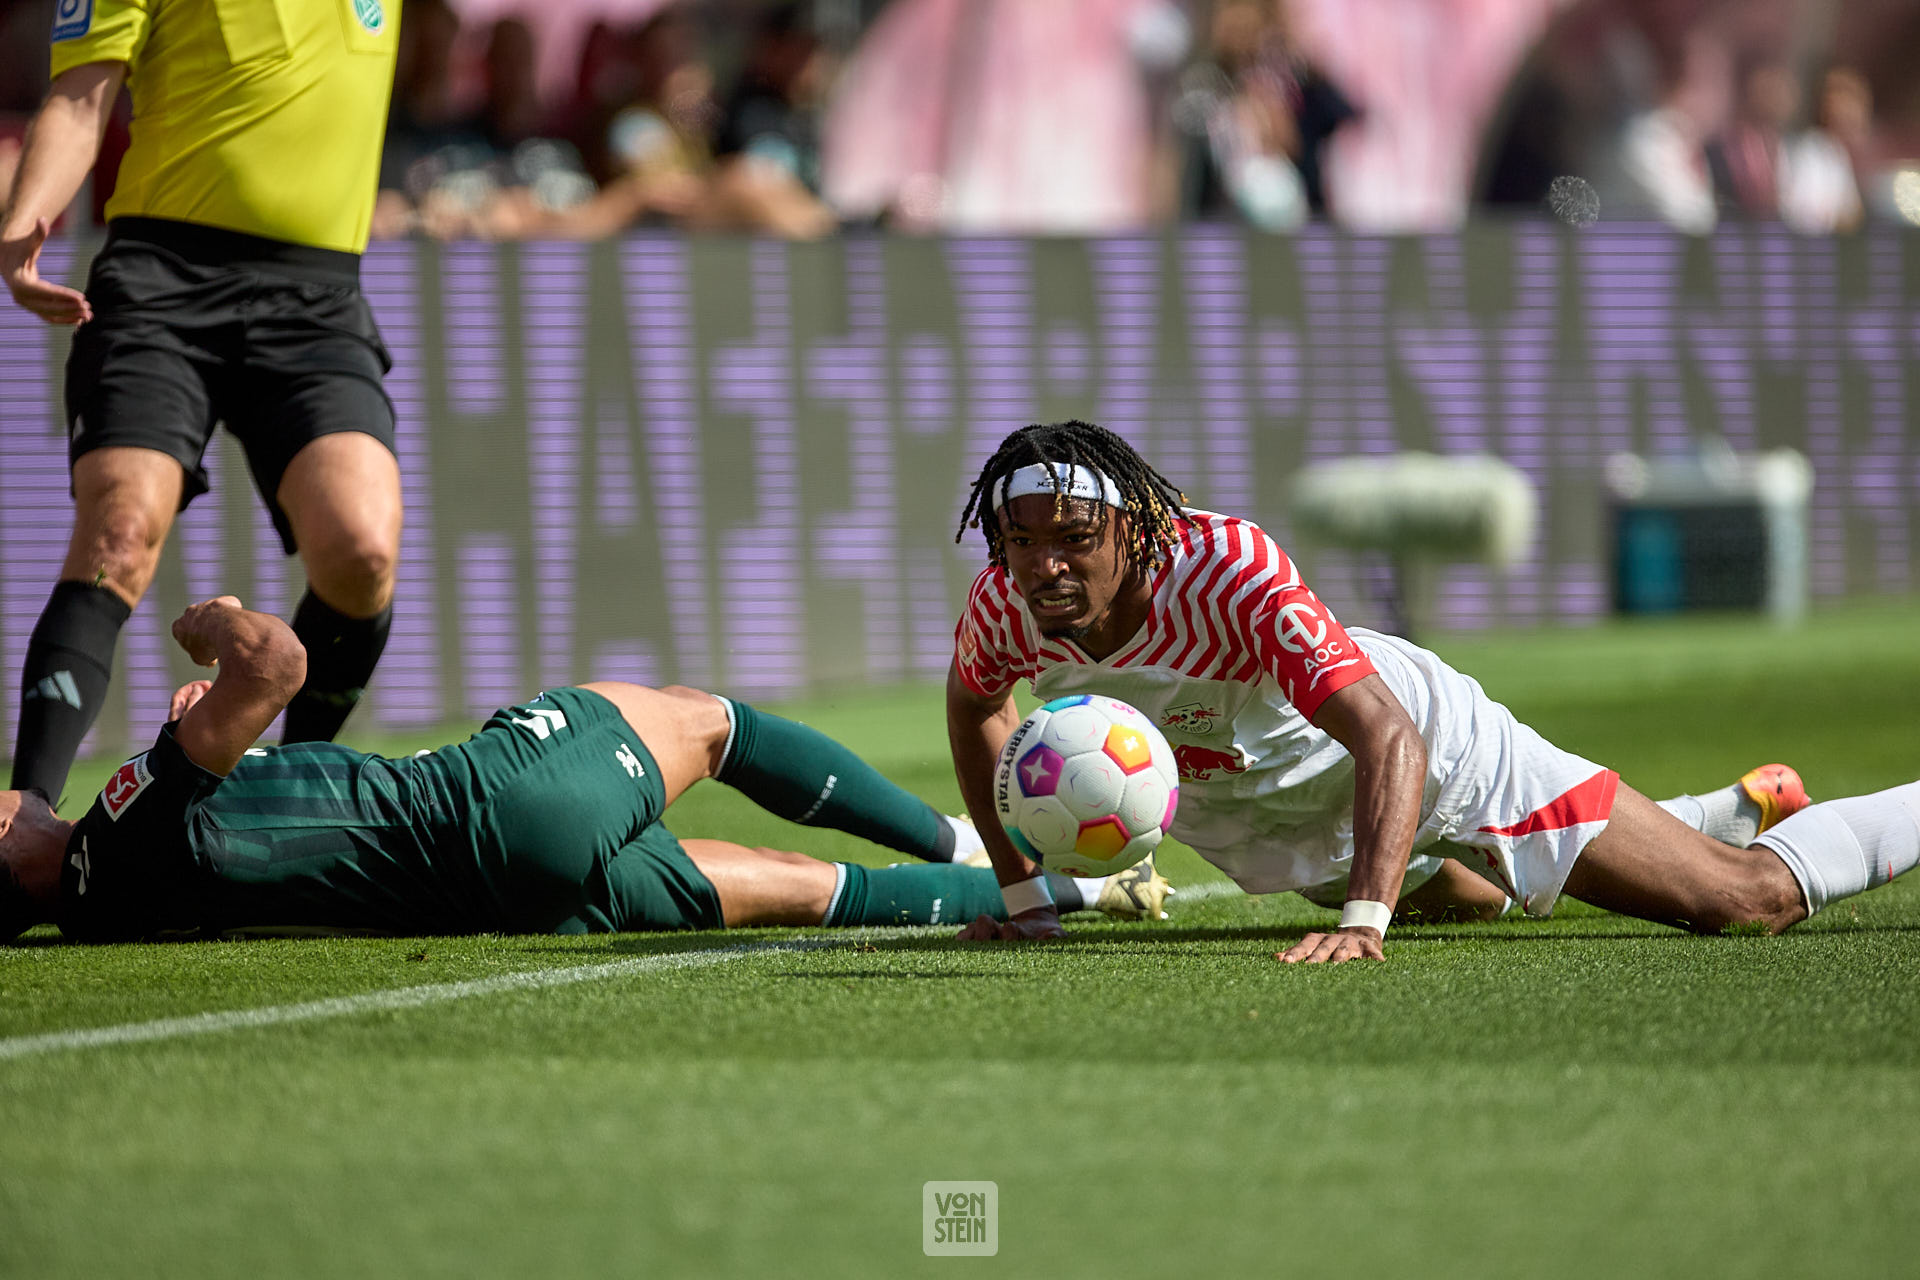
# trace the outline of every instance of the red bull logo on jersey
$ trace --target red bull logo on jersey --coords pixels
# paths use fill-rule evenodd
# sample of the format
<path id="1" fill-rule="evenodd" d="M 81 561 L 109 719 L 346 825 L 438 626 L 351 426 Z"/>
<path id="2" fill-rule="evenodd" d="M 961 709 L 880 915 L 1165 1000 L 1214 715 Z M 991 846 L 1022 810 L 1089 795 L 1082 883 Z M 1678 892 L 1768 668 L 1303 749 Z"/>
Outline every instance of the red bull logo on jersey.
<path id="1" fill-rule="evenodd" d="M 120 766 L 104 786 L 101 795 L 101 803 L 109 819 L 116 822 L 122 813 L 154 779 L 147 765 L 147 754 L 143 753 Z"/>
<path id="2" fill-rule="evenodd" d="M 1173 752 L 1180 777 L 1184 780 L 1207 781 L 1217 777 L 1247 772 L 1252 758 L 1237 746 L 1229 751 L 1187 744 L 1173 745 Z"/>
<path id="3" fill-rule="evenodd" d="M 1212 733 L 1224 714 L 1221 709 L 1196 702 L 1167 709 L 1159 720 L 1159 725 L 1164 729 L 1179 733 L 1202 735 Z"/>

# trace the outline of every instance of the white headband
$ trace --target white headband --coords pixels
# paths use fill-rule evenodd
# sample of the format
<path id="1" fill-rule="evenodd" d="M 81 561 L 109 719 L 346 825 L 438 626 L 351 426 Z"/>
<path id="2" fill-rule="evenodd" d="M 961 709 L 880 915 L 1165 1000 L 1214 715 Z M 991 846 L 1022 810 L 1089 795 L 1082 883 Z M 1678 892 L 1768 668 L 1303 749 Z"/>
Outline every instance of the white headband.
<path id="1" fill-rule="evenodd" d="M 1118 486 L 1105 475 L 1084 466 L 1054 463 L 1051 475 L 1047 464 L 1031 464 L 1013 471 L 999 487 L 1000 507 L 1023 496 L 1040 495 L 1092 500 L 1117 508 L 1125 506 Z"/>

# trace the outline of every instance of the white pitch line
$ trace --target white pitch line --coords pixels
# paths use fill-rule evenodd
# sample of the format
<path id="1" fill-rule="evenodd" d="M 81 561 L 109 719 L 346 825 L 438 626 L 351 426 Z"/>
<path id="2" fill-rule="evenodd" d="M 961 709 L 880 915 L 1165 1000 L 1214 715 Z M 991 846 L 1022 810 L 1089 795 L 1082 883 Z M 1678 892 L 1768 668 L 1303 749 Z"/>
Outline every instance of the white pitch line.
<path id="1" fill-rule="evenodd" d="M 646 956 L 605 963 L 516 972 L 477 979 L 382 990 L 283 1005 L 224 1011 L 92 1028 L 0 1038 L 0 1061 L 60 1051 L 108 1047 L 419 1007 L 513 991 L 546 989 L 655 971 L 703 967 L 765 954 L 808 950 L 911 935 L 914 930 L 892 929 L 844 933 L 829 939 L 800 939 Z"/>

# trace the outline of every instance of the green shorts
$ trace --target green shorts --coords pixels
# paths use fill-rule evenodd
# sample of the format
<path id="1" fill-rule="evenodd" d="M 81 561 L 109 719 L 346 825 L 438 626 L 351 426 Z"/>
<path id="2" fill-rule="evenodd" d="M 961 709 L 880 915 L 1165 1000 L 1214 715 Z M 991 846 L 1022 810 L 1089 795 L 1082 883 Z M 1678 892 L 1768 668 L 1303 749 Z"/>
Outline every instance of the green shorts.
<path id="1" fill-rule="evenodd" d="M 509 932 L 605 932 L 722 927 L 718 895 L 660 820 L 666 799 L 657 761 L 612 702 L 593 692 L 568 686 L 496 712 L 473 738 L 418 761 L 437 776 L 445 811 L 457 816 L 456 835 L 473 867 L 497 929 Z"/>
<path id="2" fill-rule="evenodd" d="M 577 916 L 559 926 L 555 932 L 633 932 L 724 928 L 720 901 L 714 886 L 696 867 L 676 837 L 662 824 L 656 822 L 599 866 L 588 886 L 588 906 Z"/>

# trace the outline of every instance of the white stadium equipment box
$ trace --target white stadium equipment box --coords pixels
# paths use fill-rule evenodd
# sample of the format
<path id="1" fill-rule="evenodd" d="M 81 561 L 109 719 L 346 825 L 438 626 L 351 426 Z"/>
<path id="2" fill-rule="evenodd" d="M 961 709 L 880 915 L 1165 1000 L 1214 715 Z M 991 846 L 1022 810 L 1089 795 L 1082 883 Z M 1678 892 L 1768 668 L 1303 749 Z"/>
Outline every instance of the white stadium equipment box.
<path id="1" fill-rule="evenodd" d="M 1805 614 L 1809 594 L 1808 515 L 1814 473 L 1806 457 L 1791 448 L 1740 456 L 1718 440 L 1706 442 L 1690 457 L 1651 459 L 1624 453 L 1611 456 L 1606 466 L 1614 608 L 1622 614 L 1654 614 L 1700 609 L 1750 609 L 1764 612 L 1777 621 L 1790 623 Z"/>

